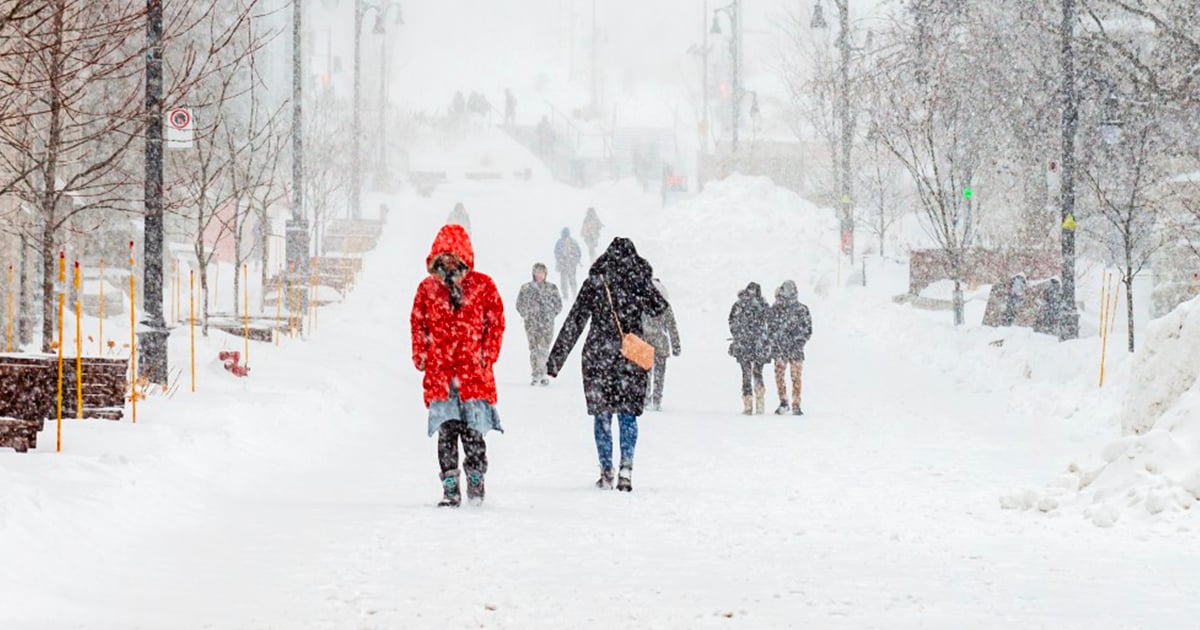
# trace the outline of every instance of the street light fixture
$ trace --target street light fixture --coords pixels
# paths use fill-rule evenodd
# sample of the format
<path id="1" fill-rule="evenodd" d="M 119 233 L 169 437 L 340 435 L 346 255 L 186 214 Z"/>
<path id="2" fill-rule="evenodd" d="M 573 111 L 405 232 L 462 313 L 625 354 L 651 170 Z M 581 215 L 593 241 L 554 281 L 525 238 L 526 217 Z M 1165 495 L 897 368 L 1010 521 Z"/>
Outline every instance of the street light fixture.
<path id="1" fill-rule="evenodd" d="M 853 257 L 854 249 L 853 245 L 854 223 L 852 209 L 853 205 L 851 174 L 851 151 L 852 135 L 849 96 L 849 73 L 851 46 L 849 27 L 849 19 L 848 0 L 833 0 L 838 11 L 839 23 L 839 35 L 836 43 L 840 51 L 840 81 L 839 98 L 836 107 L 839 113 L 841 132 L 841 168 L 839 206 L 840 213 L 842 254 Z M 822 3 L 818 1 L 814 6 L 810 27 L 815 30 L 828 28 L 828 24 L 824 16 Z"/>
<path id="2" fill-rule="evenodd" d="M 1101 137 L 1104 143 L 1110 146 L 1120 143 L 1122 136 L 1122 122 L 1120 118 L 1119 101 L 1115 88 L 1110 85 L 1108 91 L 1105 101 L 1104 112 L 1104 117 L 1100 126 L 1100 131 Z"/>
<path id="3" fill-rule="evenodd" d="M 373 4 L 360 0 L 355 0 L 354 15 L 354 52 L 353 85 L 352 138 L 350 209 L 351 218 L 357 220 L 362 218 L 361 198 L 362 178 L 362 166 L 361 93 L 361 36 L 367 11 L 376 11 L 376 19 L 374 29 L 375 34 L 385 34 L 384 22 L 387 15 L 393 8 L 397 11 L 396 23 L 403 23 L 399 3 L 392 0 L 386 0 L 377 4 Z M 381 91 L 385 88 L 381 85 Z"/>
<path id="4" fill-rule="evenodd" d="M 731 25 L 730 47 L 732 60 L 732 113 L 731 142 L 732 152 L 735 157 L 738 151 L 739 137 L 740 100 L 743 94 L 741 87 L 740 67 L 741 47 L 741 0 L 734 0 L 731 4 L 713 10 L 713 25 L 710 31 L 713 34 L 721 34 L 719 18 L 719 13 L 725 13 L 729 20 Z"/>

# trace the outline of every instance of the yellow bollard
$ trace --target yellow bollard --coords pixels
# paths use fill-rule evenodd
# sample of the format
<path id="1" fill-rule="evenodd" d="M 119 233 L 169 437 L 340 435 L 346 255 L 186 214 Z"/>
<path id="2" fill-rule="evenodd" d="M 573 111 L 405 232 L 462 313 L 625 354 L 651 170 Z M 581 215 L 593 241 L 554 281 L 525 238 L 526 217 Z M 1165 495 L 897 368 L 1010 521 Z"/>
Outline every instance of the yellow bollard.
<path id="1" fill-rule="evenodd" d="M 309 296 L 309 312 L 308 329 L 310 337 L 313 334 L 315 326 L 316 296 L 317 296 L 317 277 L 315 273 L 311 275 L 309 288 L 308 292 Z"/>
<path id="2" fill-rule="evenodd" d="M 76 325 L 75 329 L 76 363 L 76 389 L 77 419 L 83 420 L 82 355 L 82 344 L 81 321 L 82 317 L 80 296 L 81 292 L 81 271 L 79 261 L 74 262 L 74 285 L 76 290 L 75 313 Z"/>
<path id="3" fill-rule="evenodd" d="M 286 290 L 289 314 L 288 323 L 289 339 L 295 338 L 295 298 L 291 282 L 294 271 L 294 264 L 290 264 L 288 275 L 286 279 L 287 286 Z"/>
<path id="4" fill-rule="evenodd" d="M 248 266 L 245 262 L 243 265 L 243 293 L 244 329 L 244 364 L 248 369 L 249 363 L 249 312 L 248 289 Z"/>
<path id="5" fill-rule="evenodd" d="M 219 297 L 220 277 L 220 264 L 219 259 L 215 265 L 213 288 L 213 301 L 211 307 L 213 310 L 208 312 L 210 313 L 215 312 L 220 313 Z"/>
<path id="6" fill-rule="evenodd" d="M 130 325 L 131 329 L 130 344 L 131 395 L 132 413 L 132 422 L 136 425 L 137 418 L 138 382 L 137 359 L 136 318 L 136 297 L 135 274 L 134 242 L 130 241 L 130 276 L 129 280 L 130 290 Z"/>
<path id="7" fill-rule="evenodd" d="M 283 292 L 283 286 L 282 269 L 279 274 L 278 283 L 279 288 L 277 302 L 277 316 L 274 329 L 275 335 L 275 344 L 278 348 L 280 344 L 280 338 L 282 335 L 282 314 Z"/>
<path id="8" fill-rule="evenodd" d="M 1102 388 L 1104 383 L 1105 371 L 1106 350 L 1108 334 L 1108 329 L 1106 327 L 1102 330 L 1101 341 L 1102 351 L 1100 361 L 1099 388 Z M 1106 299 L 1103 309 L 1102 317 L 1104 324 L 1107 325 L 1107 319 L 1109 316 L 1109 305 Z M 1104 291 L 1106 295 L 1109 293 L 1110 277 L 1106 272 L 1105 279 Z"/>
<path id="9" fill-rule="evenodd" d="M 10 263 L 8 266 L 8 283 L 7 304 L 6 335 L 7 339 L 6 346 L 6 352 L 12 352 L 12 332 L 13 310 L 13 294 L 12 290 L 13 280 L 13 267 Z"/>
<path id="10" fill-rule="evenodd" d="M 57 372 L 58 384 L 57 388 L 56 443 L 56 452 L 61 452 L 62 442 L 63 400 L 63 334 L 65 287 L 65 252 L 60 252 L 59 276 L 58 287 L 59 292 L 58 319 L 58 343 Z"/>
<path id="11" fill-rule="evenodd" d="M 1114 315 L 1116 307 L 1118 306 L 1122 291 L 1123 286 L 1121 282 L 1117 280 L 1116 287 L 1108 320 L 1109 330 L 1109 334 L 1115 329 L 1115 323 L 1116 319 Z"/>
<path id="12" fill-rule="evenodd" d="M 195 362 L 195 307 L 194 270 L 189 270 L 189 324 L 190 346 L 190 368 L 191 390 L 192 394 L 196 391 Z"/>

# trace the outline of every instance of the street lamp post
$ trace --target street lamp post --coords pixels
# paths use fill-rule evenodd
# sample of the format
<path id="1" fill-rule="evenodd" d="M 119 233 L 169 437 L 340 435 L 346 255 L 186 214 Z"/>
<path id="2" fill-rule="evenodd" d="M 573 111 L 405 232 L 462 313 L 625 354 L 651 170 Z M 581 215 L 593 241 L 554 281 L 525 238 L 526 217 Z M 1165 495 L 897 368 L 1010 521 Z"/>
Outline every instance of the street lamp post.
<path id="1" fill-rule="evenodd" d="M 350 204 L 351 218 L 357 220 L 362 218 L 361 199 L 362 176 L 361 85 L 361 40 L 363 23 L 367 11 L 374 11 L 378 14 L 374 32 L 381 33 L 384 16 L 392 7 L 399 11 L 399 4 L 392 1 L 385 1 L 379 4 L 371 4 L 363 0 L 355 0 L 354 11 L 353 66 L 352 148 Z"/>
<path id="2" fill-rule="evenodd" d="M 137 333 L 140 354 L 139 371 L 152 383 L 165 385 L 168 381 L 167 329 L 163 314 L 163 112 L 163 76 L 162 55 L 163 9 L 161 0 L 146 0 L 147 16 L 146 27 L 147 41 L 145 99 L 146 130 L 144 200 L 143 273 L 143 329 Z"/>
<path id="3" fill-rule="evenodd" d="M 741 44 L 741 0 L 733 0 L 731 4 L 714 10 L 711 34 L 721 34 L 719 18 L 718 13 L 725 13 L 730 21 L 731 31 L 731 39 L 730 44 L 732 67 L 732 84 L 731 101 L 733 105 L 731 113 L 731 151 L 736 156 L 739 146 L 740 101 L 742 94 L 740 82 Z"/>
<path id="4" fill-rule="evenodd" d="M 300 315 L 308 310 L 307 294 L 309 261 L 309 233 L 304 211 L 304 185 L 303 120 L 303 36 L 302 23 L 303 7 L 302 0 L 292 0 L 293 14 L 293 55 L 292 118 L 293 163 L 291 219 L 286 223 L 285 249 L 288 267 L 286 271 L 293 294 L 288 296 L 289 312 L 296 310 Z"/>
<path id="5" fill-rule="evenodd" d="M 840 53 L 839 73 L 840 85 L 837 106 L 841 126 L 839 208 L 842 254 L 851 256 L 853 261 L 854 245 L 854 227 L 851 170 L 851 150 L 853 138 L 849 97 L 850 80 L 849 75 L 851 46 L 850 38 L 848 0 L 833 0 L 839 15 L 839 27 L 838 46 Z M 820 1 L 814 7 L 811 29 L 824 29 L 829 28 Z"/>
<path id="6" fill-rule="evenodd" d="M 1075 85 L 1076 77 L 1074 62 L 1073 33 L 1076 14 L 1075 0 L 1062 0 L 1061 50 L 1062 76 L 1061 96 L 1063 108 L 1061 129 L 1062 135 L 1061 209 L 1062 287 L 1059 322 L 1059 338 L 1064 341 L 1079 338 L 1079 316 L 1075 302 L 1075 235 L 1076 223 L 1073 215 L 1075 204 L 1075 141 L 1078 124 L 1078 98 Z"/>

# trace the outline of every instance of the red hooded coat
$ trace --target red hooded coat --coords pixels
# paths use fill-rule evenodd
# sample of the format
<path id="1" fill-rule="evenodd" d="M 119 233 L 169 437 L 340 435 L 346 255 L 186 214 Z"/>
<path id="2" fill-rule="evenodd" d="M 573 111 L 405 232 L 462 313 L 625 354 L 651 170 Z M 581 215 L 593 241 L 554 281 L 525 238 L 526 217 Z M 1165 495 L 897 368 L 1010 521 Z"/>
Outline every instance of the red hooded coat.
<path id="1" fill-rule="evenodd" d="M 438 233 L 426 262 L 427 269 L 431 272 L 418 286 L 411 314 L 412 351 L 414 364 L 418 370 L 424 369 L 424 400 L 427 408 L 432 400 L 449 400 L 449 388 L 452 378 L 458 378 L 460 396 L 463 401 L 482 399 L 493 405 L 497 402 L 497 392 L 492 367 L 500 353 L 505 323 L 502 299 L 492 279 L 487 275 L 474 271 L 474 255 L 469 236 L 463 227 L 458 225 L 445 225 Z M 452 308 L 450 291 L 443 281 L 431 274 L 435 257 L 447 253 L 457 256 L 469 269 L 462 281 L 462 307 L 456 311 Z"/>

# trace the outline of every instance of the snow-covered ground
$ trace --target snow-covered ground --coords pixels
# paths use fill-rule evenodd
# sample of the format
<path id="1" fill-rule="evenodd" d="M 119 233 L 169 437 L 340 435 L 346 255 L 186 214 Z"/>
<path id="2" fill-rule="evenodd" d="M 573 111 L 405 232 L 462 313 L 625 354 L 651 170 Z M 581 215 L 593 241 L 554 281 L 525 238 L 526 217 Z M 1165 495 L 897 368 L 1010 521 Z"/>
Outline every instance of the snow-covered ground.
<path id="1" fill-rule="evenodd" d="M 1200 608 L 1195 521 L 1178 518 L 1181 509 L 1095 528 L 1085 507 L 1066 501 L 1045 513 L 1036 507 L 1048 490 L 1035 490 L 1028 510 L 1002 510 L 1025 488 L 1043 488 L 1078 457 L 1099 456 L 1120 432 L 1119 414 L 1133 364 L 1110 346 L 1110 385 L 1096 390 L 1096 339 L 1063 344 L 1027 331 L 951 326 L 949 313 L 919 311 L 890 301 L 905 285 L 900 271 L 878 262 L 867 288 L 842 286 L 850 270 L 837 268 L 835 217 L 760 179 L 737 178 L 711 186 L 703 196 L 665 209 L 627 182 L 583 192 L 546 181 L 449 182 L 427 199 L 408 194 L 391 200 L 390 222 L 355 294 L 324 310 L 313 338 L 251 347 L 252 377 L 234 380 L 214 359 L 219 348 L 240 348 L 241 340 L 216 334 L 201 344 L 198 390 L 142 403 L 138 422 L 70 421 L 64 426 L 64 453 L 55 455 L 50 422 L 39 450 L 23 456 L 0 451 L 0 535 L 6 547 L 0 571 L 0 629 L 277 628 L 292 629 L 702 627 L 888 628 L 1171 628 L 1192 626 Z M 597 491 L 594 446 L 582 399 L 578 350 L 551 388 L 531 388 L 515 295 L 534 261 L 549 261 L 560 228 L 578 229 L 588 205 L 597 206 L 608 236 L 631 236 L 670 290 L 681 328 L 683 355 L 669 363 L 664 411 L 643 417 L 633 494 Z M 489 436 L 488 499 L 481 508 L 440 511 L 435 444 L 426 434 L 419 375 L 410 365 L 407 315 L 432 235 L 457 200 L 470 211 L 479 270 L 493 274 L 509 307 L 509 328 L 497 375 L 506 434 Z M 808 351 L 804 417 L 740 416 L 738 368 L 726 354 L 727 313 L 738 289 L 754 279 L 768 292 L 791 277 L 814 313 L 816 332 Z M 172 338 L 173 358 L 186 358 L 187 337 Z"/>

